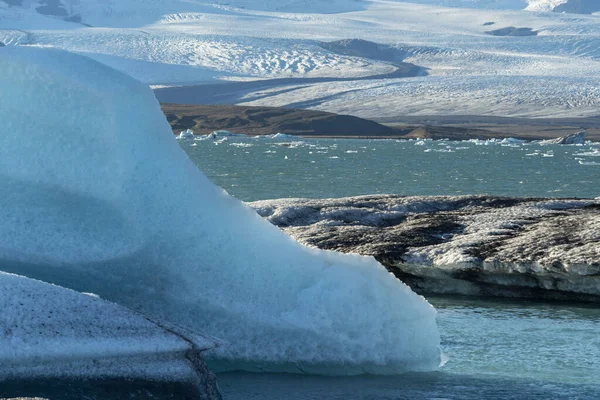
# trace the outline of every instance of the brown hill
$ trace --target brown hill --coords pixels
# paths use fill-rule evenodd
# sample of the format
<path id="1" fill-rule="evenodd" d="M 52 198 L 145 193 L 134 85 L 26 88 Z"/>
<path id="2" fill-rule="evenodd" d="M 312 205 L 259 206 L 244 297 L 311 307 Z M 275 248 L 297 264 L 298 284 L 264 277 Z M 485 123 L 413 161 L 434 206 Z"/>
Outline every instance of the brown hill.
<path id="1" fill-rule="evenodd" d="M 268 107 L 258 107 L 223 105 L 196 105 L 162 104 L 162 108 L 174 132 L 178 134 L 181 130 L 192 129 L 197 134 L 205 134 L 217 130 L 224 130 L 251 135 L 262 135 L 280 133 L 305 136 L 376 137 L 401 137 L 411 130 L 390 127 L 368 120 L 352 116 L 309 110 Z"/>

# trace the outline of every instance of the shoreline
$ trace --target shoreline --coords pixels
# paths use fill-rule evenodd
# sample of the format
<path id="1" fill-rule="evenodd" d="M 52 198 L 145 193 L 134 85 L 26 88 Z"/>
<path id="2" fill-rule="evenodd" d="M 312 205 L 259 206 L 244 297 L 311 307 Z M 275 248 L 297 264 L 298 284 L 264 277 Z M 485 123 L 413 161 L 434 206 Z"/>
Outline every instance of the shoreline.
<path id="1" fill-rule="evenodd" d="M 187 129 L 192 129 L 196 135 L 208 134 L 214 131 L 225 130 L 238 134 L 245 134 L 249 136 L 259 136 L 282 133 L 305 138 L 352 139 L 446 139 L 458 141 L 476 139 L 485 140 L 511 138 L 528 141 L 556 139 L 586 129 L 586 140 L 600 143 L 600 116 L 580 118 L 543 118 L 529 119 L 525 118 L 474 116 L 426 116 L 371 120 L 352 116 L 312 110 L 275 107 L 259 107 L 228 105 L 195 105 L 162 103 L 161 107 L 175 134 Z"/>

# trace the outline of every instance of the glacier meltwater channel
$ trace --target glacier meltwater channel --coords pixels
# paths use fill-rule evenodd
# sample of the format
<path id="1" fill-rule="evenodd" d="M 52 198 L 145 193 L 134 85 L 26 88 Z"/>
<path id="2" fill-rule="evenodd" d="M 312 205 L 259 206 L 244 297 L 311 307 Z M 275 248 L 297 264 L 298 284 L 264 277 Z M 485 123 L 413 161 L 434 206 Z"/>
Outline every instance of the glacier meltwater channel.
<path id="1" fill-rule="evenodd" d="M 0 269 L 99 296 L 158 320 L 222 339 L 225 344 L 204 354 L 217 370 L 229 368 L 336 374 L 388 373 L 436 369 L 440 362 L 440 340 L 433 307 L 395 278 L 372 258 L 318 250 L 303 246 L 260 218 L 254 211 L 210 182 L 180 150 L 150 88 L 131 78 L 83 56 L 51 49 L 8 47 L 0 49 L 0 181 Z M 15 296 L 14 290 L 0 295 Z"/>

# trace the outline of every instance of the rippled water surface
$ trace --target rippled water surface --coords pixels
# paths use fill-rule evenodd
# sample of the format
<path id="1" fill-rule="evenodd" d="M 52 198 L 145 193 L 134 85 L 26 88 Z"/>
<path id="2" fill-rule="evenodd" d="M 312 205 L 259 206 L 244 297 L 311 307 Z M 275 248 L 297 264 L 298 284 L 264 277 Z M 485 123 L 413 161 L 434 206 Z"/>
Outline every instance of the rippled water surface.
<path id="1" fill-rule="evenodd" d="M 238 198 L 246 201 L 282 197 L 310 197 L 319 198 L 381 193 L 424 195 L 488 194 L 514 196 L 600 197 L 600 145 L 571 146 L 477 142 L 368 140 L 306 140 L 230 139 L 217 145 L 212 141 L 190 141 L 180 143 L 194 162 L 216 183 Z M 219 373 L 220 385 L 227 399 L 588 399 L 600 399 L 600 307 L 579 304 L 496 301 L 471 298 L 433 297 L 429 301 L 437 308 L 443 351 L 449 360 L 438 372 L 386 377 L 326 377 L 274 374 Z"/>
<path id="2" fill-rule="evenodd" d="M 246 201 L 286 197 L 305 197 L 320 198 L 382 193 L 405 195 L 437 195 L 486 194 L 514 196 L 600 197 L 600 145 L 573 146 L 479 142 L 322 139 L 318 140 L 298 139 L 281 140 L 236 138 L 217 144 L 213 141 L 182 141 L 181 146 L 208 177 L 236 197 Z"/>

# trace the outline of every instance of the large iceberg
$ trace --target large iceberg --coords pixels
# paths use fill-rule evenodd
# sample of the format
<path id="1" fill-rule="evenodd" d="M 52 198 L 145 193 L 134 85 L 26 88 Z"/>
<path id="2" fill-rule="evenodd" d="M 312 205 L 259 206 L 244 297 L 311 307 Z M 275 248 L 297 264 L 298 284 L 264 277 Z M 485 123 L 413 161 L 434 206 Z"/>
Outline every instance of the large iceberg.
<path id="1" fill-rule="evenodd" d="M 182 152 L 150 88 L 127 76 L 80 55 L 50 49 L 9 47 L 0 49 L 0 181 L 0 269 L 64 286 L 82 292 L 90 292 L 158 320 L 224 339 L 228 343 L 206 353 L 215 367 L 338 374 L 381 373 L 436 369 L 440 360 L 439 339 L 434 309 L 370 257 L 323 251 L 303 246 L 261 218 L 254 211 L 210 182 Z"/>

